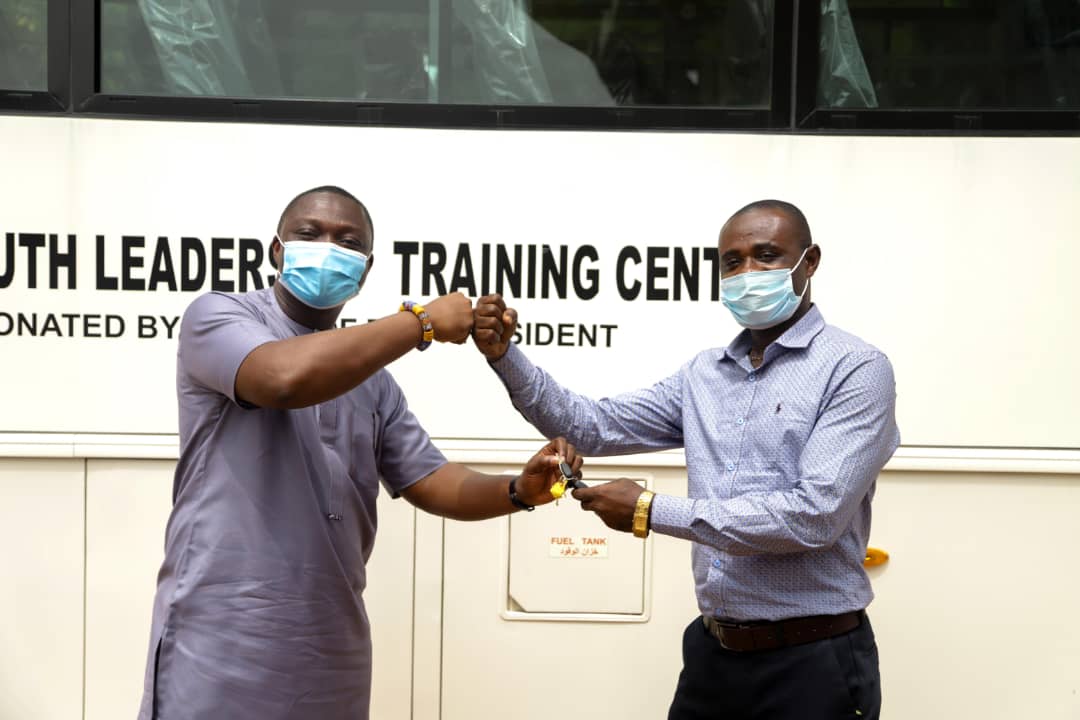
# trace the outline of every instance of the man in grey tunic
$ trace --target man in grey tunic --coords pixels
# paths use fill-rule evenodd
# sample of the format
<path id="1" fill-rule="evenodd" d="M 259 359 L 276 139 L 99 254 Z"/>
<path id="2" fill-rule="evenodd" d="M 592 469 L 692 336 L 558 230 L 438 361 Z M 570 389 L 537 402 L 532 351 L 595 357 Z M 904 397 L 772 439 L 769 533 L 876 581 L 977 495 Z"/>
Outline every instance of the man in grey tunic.
<path id="1" fill-rule="evenodd" d="M 370 630 L 362 599 L 366 565 L 375 538 L 378 483 L 427 512 L 459 519 L 483 519 L 548 502 L 563 458 L 577 471 L 582 461 L 561 437 L 537 452 L 516 479 L 484 475 L 447 461 L 408 409 L 402 391 L 384 367 L 414 348 L 424 349 L 432 341 L 462 343 L 474 323 L 470 300 L 455 293 L 360 326 L 332 329 L 344 303 L 358 292 L 372 264 L 373 228 L 366 207 L 341 188 L 325 187 L 299 194 L 284 211 L 270 252 L 280 277 L 272 287 L 243 294 L 208 293 L 192 302 L 181 323 L 177 369 L 181 455 L 176 472 L 163 564 L 158 579 L 140 720 L 273 719 L 363 720 L 368 717 L 371 665 Z"/>

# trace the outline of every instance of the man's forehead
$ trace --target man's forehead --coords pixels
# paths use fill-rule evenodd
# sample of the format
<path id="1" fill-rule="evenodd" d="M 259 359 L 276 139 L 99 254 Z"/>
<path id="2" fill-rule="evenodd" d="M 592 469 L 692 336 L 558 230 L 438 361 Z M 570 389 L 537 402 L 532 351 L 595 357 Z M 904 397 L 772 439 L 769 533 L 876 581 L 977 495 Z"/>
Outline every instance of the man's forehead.
<path id="1" fill-rule="evenodd" d="M 739 214 L 729 219 L 722 229 L 719 238 L 721 247 L 738 243 L 751 243 L 770 242 L 785 243 L 795 240 L 793 224 L 787 214 L 779 210 L 768 208 L 759 208 Z"/>
<path id="2" fill-rule="evenodd" d="M 317 219 L 331 222 L 351 224 L 365 228 L 367 224 L 363 209 L 353 200 L 335 193 L 319 192 L 303 196 L 296 201 L 286 214 L 286 219 Z"/>

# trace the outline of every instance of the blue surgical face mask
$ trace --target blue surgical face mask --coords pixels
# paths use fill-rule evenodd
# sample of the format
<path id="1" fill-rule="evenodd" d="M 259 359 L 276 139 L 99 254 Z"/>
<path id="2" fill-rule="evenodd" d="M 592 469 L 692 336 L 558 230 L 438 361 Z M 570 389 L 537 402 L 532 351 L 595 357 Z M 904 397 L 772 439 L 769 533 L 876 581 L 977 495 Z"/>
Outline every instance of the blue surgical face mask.
<path id="1" fill-rule="evenodd" d="M 747 272 L 721 279 L 721 299 L 740 325 L 753 330 L 767 329 L 790 319 L 801 303 L 809 284 L 808 278 L 802 295 L 796 295 L 793 288 L 792 275 L 805 257 L 809 247 L 804 250 L 797 263 L 789 269 Z"/>
<path id="2" fill-rule="evenodd" d="M 284 251 L 279 280 L 292 294 L 305 304 L 315 309 L 326 309 L 340 306 L 359 293 L 359 285 L 367 264 L 368 256 L 360 252 L 346 249 L 331 242 L 291 241 L 281 243 Z"/>

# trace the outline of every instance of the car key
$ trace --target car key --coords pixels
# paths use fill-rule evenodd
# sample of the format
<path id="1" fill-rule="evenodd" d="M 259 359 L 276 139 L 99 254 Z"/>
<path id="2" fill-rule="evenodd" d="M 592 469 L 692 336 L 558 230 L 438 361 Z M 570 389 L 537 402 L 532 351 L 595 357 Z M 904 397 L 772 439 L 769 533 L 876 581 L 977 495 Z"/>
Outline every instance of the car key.
<path id="1" fill-rule="evenodd" d="M 561 476 L 551 487 L 549 491 L 552 496 L 557 502 L 565 493 L 567 487 L 575 488 L 580 487 L 585 487 L 584 483 L 575 475 L 572 468 L 569 463 L 562 461 L 559 465 L 560 474 Z"/>
<path id="2" fill-rule="evenodd" d="M 587 486 L 582 480 L 579 475 L 575 474 L 569 463 L 564 461 L 560 463 L 560 470 L 566 485 L 573 489 L 582 488 L 586 488 Z"/>

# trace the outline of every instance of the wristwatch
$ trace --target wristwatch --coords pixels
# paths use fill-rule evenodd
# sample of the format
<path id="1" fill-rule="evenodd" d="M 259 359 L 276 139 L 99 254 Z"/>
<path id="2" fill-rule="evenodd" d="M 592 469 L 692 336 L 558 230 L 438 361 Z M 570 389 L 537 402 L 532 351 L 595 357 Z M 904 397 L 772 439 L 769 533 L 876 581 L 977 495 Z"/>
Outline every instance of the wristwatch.
<path id="1" fill-rule="evenodd" d="M 510 480 L 509 487 L 509 497 L 512 504 L 516 507 L 523 510 L 532 512 L 535 508 L 535 506 L 529 505 L 522 501 L 518 496 L 516 492 L 516 483 L 517 477 L 515 477 Z"/>
<path id="2" fill-rule="evenodd" d="M 643 539 L 648 536 L 650 528 L 650 509 L 654 493 L 648 490 L 643 490 L 636 502 L 632 522 L 632 531 L 634 536 Z"/>

